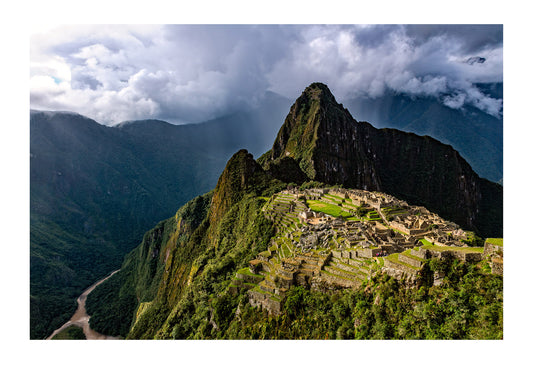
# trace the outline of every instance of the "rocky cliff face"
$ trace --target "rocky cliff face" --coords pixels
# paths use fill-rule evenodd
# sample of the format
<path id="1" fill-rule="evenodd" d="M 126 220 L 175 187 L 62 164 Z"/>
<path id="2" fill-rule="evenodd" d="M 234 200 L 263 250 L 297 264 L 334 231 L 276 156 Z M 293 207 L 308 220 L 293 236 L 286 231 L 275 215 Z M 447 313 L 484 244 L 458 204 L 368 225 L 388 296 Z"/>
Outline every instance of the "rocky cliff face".
<path id="1" fill-rule="evenodd" d="M 310 179 L 327 183 L 348 183 L 352 186 L 375 190 L 379 190 L 380 186 L 372 163 L 361 144 L 361 139 L 353 137 L 354 121 L 347 110 L 337 103 L 328 88 L 324 84 L 314 83 L 307 88 L 292 106 L 288 115 L 278 134 L 272 149 L 271 160 L 274 161 L 286 157 L 292 158 L 297 161 L 301 169 Z"/>
<path id="2" fill-rule="evenodd" d="M 453 109 L 445 105 L 436 98 L 423 96 L 413 97 L 392 92 L 388 92 L 379 98 L 355 99 L 349 101 L 344 104 L 358 120 L 365 120 L 377 128 L 392 128 L 421 135 L 428 135 L 446 144 L 451 144 L 469 164 L 479 176 L 494 182 L 499 182 L 503 176 L 503 119 L 488 114 L 472 106 L 465 105 L 460 109 Z M 490 84 L 474 84 L 480 91 L 494 99 L 503 99 L 503 83 L 492 83 Z"/>
<path id="3" fill-rule="evenodd" d="M 450 145 L 445 145 L 434 139 L 391 129 L 377 129 L 365 122 L 357 122 L 342 105 L 338 104 L 326 85 L 314 82 L 305 90 L 292 107 L 273 145 L 272 150 L 262 165 L 279 179 L 287 179 L 269 167 L 279 165 L 281 159 L 293 158 L 307 178 L 333 185 L 341 184 L 346 187 L 385 192 L 416 204 L 422 205 L 446 218 L 483 235 L 501 235 L 503 231 L 503 187 L 479 177 L 462 157 Z"/>
<path id="4" fill-rule="evenodd" d="M 231 157 L 226 166 L 217 183 L 214 194 L 209 218 L 211 223 L 215 223 L 217 217 L 227 212 L 241 197 L 243 193 L 249 189 L 253 189 L 256 180 L 254 175 L 263 173 L 262 167 L 256 162 L 251 154 L 246 150 L 240 150 Z"/>

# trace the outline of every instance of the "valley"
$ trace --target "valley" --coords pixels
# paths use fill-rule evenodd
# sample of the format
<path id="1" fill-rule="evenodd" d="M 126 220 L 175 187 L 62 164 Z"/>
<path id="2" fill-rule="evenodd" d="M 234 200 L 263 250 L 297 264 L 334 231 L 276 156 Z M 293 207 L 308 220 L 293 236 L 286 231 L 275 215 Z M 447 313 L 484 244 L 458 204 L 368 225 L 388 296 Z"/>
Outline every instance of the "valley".
<path id="1" fill-rule="evenodd" d="M 89 287 L 78 297 L 77 301 L 78 307 L 72 318 L 59 328 L 55 330 L 50 336 L 46 338 L 48 340 L 53 339 L 61 333 L 64 332 L 68 332 L 68 329 L 72 327 L 77 327 L 82 329 L 85 339 L 90 340 L 96 340 L 117 339 L 117 338 L 101 334 L 91 329 L 89 322 L 90 318 L 87 314 L 85 307 L 87 297 L 96 287 L 104 282 L 119 271 L 118 270 L 113 272 L 105 278 L 100 280 Z"/>

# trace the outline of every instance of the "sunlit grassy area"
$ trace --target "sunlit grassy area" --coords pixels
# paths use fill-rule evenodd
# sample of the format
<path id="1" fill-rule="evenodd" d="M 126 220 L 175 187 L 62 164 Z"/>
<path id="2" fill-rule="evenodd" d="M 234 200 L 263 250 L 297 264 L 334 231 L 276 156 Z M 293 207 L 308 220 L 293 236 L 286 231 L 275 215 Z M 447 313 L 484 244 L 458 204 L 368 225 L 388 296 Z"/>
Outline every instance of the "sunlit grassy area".
<path id="1" fill-rule="evenodd" d="M 503 247 L 503 238 L 487 238 L 486 241 L 488 243 Z"/>
<path id="2" fill-rule="evenodd" d="M 432 243 L 424 238 L 420 239 L 420 240 L 424 246 L 431 246 L 432 244 Z"/>
<path id="3" fill-rule="evenodd" d="M 307 203 L 308 207 L 313 211 L 317 212 L 321 212 L 335 217 L 350 217 L 351 215 L 350 213 L 344 210 L 339 206 L 315 200 L 308 200 Z"/>

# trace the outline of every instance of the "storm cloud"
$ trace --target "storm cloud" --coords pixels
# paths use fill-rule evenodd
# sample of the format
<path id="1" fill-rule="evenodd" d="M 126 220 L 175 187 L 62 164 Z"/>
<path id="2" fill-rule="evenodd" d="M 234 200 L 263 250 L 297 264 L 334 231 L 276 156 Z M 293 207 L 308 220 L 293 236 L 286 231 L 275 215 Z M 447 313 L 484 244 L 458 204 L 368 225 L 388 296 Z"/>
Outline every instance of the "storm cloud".
<path id="1" fill-rule="evenodd" d="M 501 116 L 503 100 L 487 97 L 473 83 L 503 82 L 503 29 L 500 25 L 133 25 L 96 25 L 92 26 L 64 26 L 31 35 L 30 92 L 31 107 L 36 109 L 77 111 L 109 126 L 125 120 L 156 118 L 178 123 L 202 121 L 256 105 L 268 89 L 294 100 L 308 84 L 317 81 L 326 83 L 340 102 L 359 97 L 378 97 L 388 91 L 418 96 L 427 95 L 437 97 L 446 105 L 455 108 L 470 104 L 494 116 Z"/>

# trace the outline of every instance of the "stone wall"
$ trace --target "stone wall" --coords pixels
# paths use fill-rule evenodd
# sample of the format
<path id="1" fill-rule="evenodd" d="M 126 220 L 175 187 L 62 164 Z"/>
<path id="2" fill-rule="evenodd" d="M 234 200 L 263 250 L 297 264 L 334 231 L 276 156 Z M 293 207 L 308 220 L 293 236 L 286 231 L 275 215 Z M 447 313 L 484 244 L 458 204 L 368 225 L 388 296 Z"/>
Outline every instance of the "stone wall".
<path id="1" fill-rule="evenodd" d="M 267 310 L 270 314 L 277 315 L 281 314 L 281 302 L 273 298 L 269 295 L 255 290 L 248 291 L 249 301 L 252 306 Z"/>
<path id="2" fill-rule="evenodd" d="M 425 236 L 426 240 L 430 241 L 431 242 L 436 246 L 447 246 L 447 245 L 439 241 L 438 237 L 437 237 L 433 235 L 429 234 Z"/>
<path id="3" fill-rule="evenodd" d="M 403 265 L 396 263 L 393 262 L 387 258 L 383 258 L 384 263 L 384 267 L 386 268 L 390 268 L 401 271 L 402 272 L 409 275 L 414 275 L 412 274 L 417 272 L 413 270 L 413 269 Z"/>
<path id="4" fill-rule="evenodd" d="M 418 236 L 427 233 L 427 230 L 425 229 L 408 229 L 407 233 L 412 236 Z"/>
<path id="5" fill-rule="evenodd" d="M 424 262 L 420 261 L 416 259 L 411 258 L 406 255 L 402 254 L 398 254 L 398 259 L 399 261 L 410 265 L 417 268 L 421 268 Z"/>
<path id="6" fill-rule="evenodd" d="M 460 260 L 464 262 L 470 262 L 470 263 L 482 261 L 484 257 L 484 253 L 466 253 L 458 251 L 452 251 L 452 256 L 455 258 Z"/>
<path id="7" fill-rule="evenodd" d="M 503 246 L 496 245 L 488 242 L 485 242 L 484 247 L 484 254 L 487 255 L 496 254 L 502 256 L 503 254 Z"/>
<path id="8" fill-rule="evenodd" d="M 412 254 L 417 256 L 425 254 L 427 258 L 434 258 L 441 259 L 452 258 L 460 260 L 464 262 L 478 262 L 484 259 L 484 253 L 472 252 L 465 252 L 458 250 L 436 250 L 426 249 L 423 245 L 417 253 L 413 250 Z"/>
<path id="9" fill-rule="evenodd" d="M 366 249 L 361 249 L 357 250 L 357 257 L 364 258 L 372 258 L 376 256 L 378 252 L 379 252 L 383 251 L 379 248 L 375 249 L 365 248 Z"/>
<path id="10" fill-rule="evenodd" d="M 433 250 L 425 249 L 423 246 L 419 248 L 427 253 L 427 257 L 441 259 L 450 258 L 454 255 L 448 250 L 443 250 L 441 251 L 437 250 Z"/>
<path id="11" fill-rule="evenodd" d="M 342 198 L 346 198 L 348 197 L 348 193 L 346 189 L 330 189 L 329 194 L 341 197 Z"/>
<path id="12" fill-rule="evenodd" d="M 240 279 L 245 282 L 250 283 L 256 284 L 260 281 L 264 279 L 264 277 L 259 275 L 260 276 L 242 273 L 237 272 L 236 275 L 237 278 Z"/>
<path id="13" fill-rule="evenodd" d="M 445 275 L 446 274 L 442 271 L 435 271 L 433 277 L 433 285 L 436 286 L 440 286 L 443 282 Z"/>
<path id="14" fill-rule="evenodd" d="M 383 271 L 391 276 L 395 278 L 400 279 L 404 277 L 413 283 L 418 277 L 418 271 L 413 268 L 408 267 L 398 263 L 395 263 L 384 257 L 384 266 Z"/>
<path id="15" fill-rule="evenodd" d="M 410 229 L 403 224 L 396 221 L 391 221 L 388 223 L 391 228 L 395 230 L 409 234 L 410 233 Z"/>
<path id="16" fill-rule="evenodd" d="M 323 257 L 319 258 L 317 265 L 317 269 L 320 270 L 330 261 L 332 257 L 332 253 L 329 253 Z"/>
<path id="17" fill-rule="evenodd" d="M 394 278 L 398 280 L 405 279 L 406 286 L 414 286 L 418 279 L 418 274 L 412 272 L 415 271 L 407 267 L 385 260 L 385 265 L 382 269 L 383 272 Z"/>
<path id="18" fill-rule="evenodd" d="M 306 287 L 308 287 L 308 276 L 302 273 L 298 273 L 297 275 L 296 273 L 295 279 L 296 285 Z"/>
<path id="19" fill-rule="evenodd" d="M 317 287 L 317 285 L 321 285 L 323 287 L 324 285 L 329 286 L 332 288 L 338 287 L 347 288 L 354 287 L 358 287 L 362 285 L 362 282 L 357 279 L 343 279 L 343 278 L 324 273 L 323 273 L 318 277 L 314 277 L 312 283 L 312 287 Z"/>
<path id="20" fill-rule="evenodd" d="M 363 264 L 364 263 L 357 260 L 353 259 L 349 259 L 348 262 L 349 266 L 350 265 L 358 268 L 361 267 Z"/>
<path id="21" fill-rule="evenodd" d="M 347 250 L 343 250 L 341 253 L 343 258 L 350 259 L 352 255 L 351 251 Z"/>
<path id="22" fill-rule="evenodd" d="M 495 274 L 503 276 L 503 259 L 499 257 L 492 257 L 491 263 L 492 273 Z"/>
<path id="23" fill-rule="evenodd" d="M 420 248 L 419 250 L 415 249 L 411 250 L 411 255 L 415 256 L 419 258 L 426 259 L 428 258 L 428 253 L 426 249 Z"/>
<path id="24" fill-rule="evenodd" d="M 278 275 L 290 280 L 291 279 L 293 279 L 295 271 L 288 271 L 284 269 L 280 268 L 276 268 L 276 272 Z"/>
<path id="25" fill-rule="evenodd" d="M 403 251 L 401 250 L 403 249 L 398 246 L 393 244 L 383 244 L 381 245 L 380 246 L 381 250 L 388 253 L 389 254 L 399 251 Z"/>

